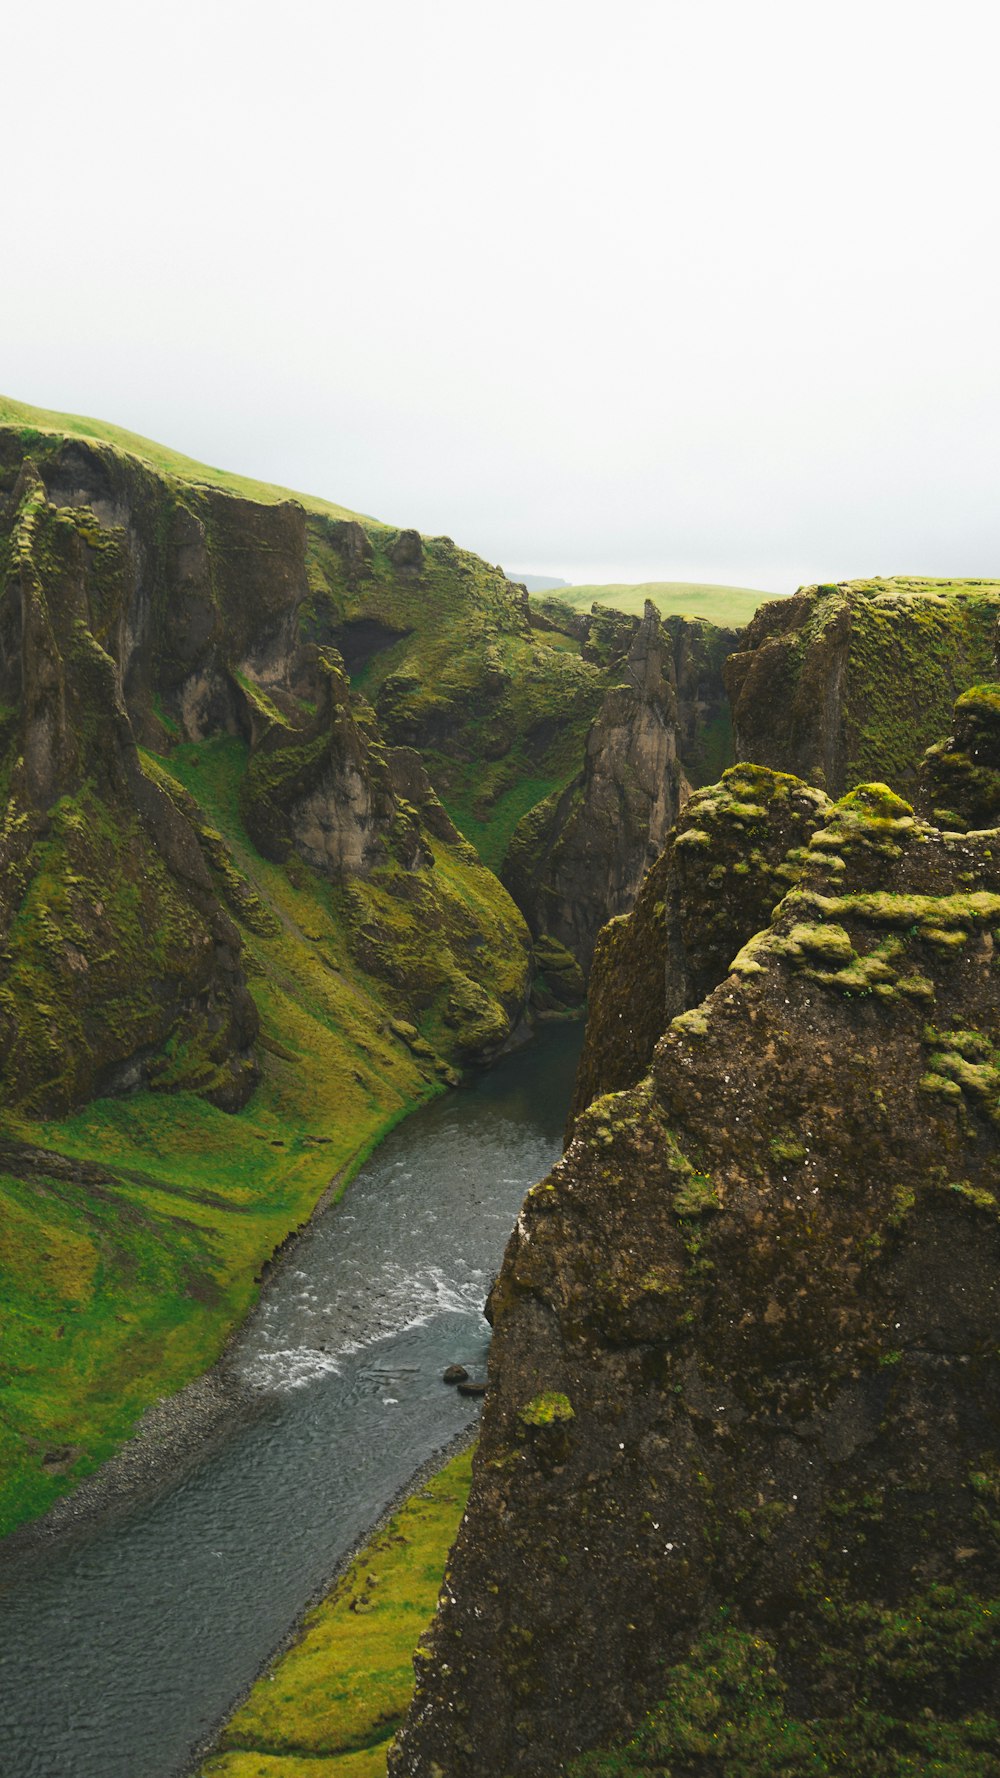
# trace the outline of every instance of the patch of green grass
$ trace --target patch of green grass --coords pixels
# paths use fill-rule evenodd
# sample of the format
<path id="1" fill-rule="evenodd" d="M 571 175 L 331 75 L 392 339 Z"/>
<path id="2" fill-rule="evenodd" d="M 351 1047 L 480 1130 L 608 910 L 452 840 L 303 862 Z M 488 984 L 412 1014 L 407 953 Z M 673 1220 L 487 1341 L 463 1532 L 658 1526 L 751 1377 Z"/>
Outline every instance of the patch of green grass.
<path id="1" fill-rule="evenodd" d="M 752 589 L 707 583 L 669 582 L 647 582 L 643 583 L 614 583 L 603 585 L 576 585 L 547 592 L 544 597 L 558 600 L 588 612 L 593 603 L 609 606 L 630 615 L 642 616 L 645 602 L 648 598 L 656 605 L 662 617 L 674 614 L 705 619 L 721 627 L 742 628 L 748 623 L 758 607 L 777 595 Z"/>
<path id="2" fill-rule="evenodd" d="M 475 847 L 483 863 L 495 872 L 499 870 L 516 827 L 522 816 L 551 793 L 558 785 L 550 778 L 526 777 L 510 789 L 500 794 L 485 819 L 474 812 L 482 806 L 474 791 L 474 780 L 451 795 L 445 806 L 451 818 L 467 840 Z"/>
<path id="3" fill-rule="evenodd" d="M 412 1652 L 436 1605 L 449 1548 L 454 1540 L 470 1487 L 472 1452 L 465 1450 L 414 1495 L 360 1553 L 326 1599 L 306 1617 L 300 1639 L 256 1685 L 221 1733 L 217 1750 L 202 1767 L 201 1778 L 313 1778 L 318 1772 L 336 1778 L 384 1778 L 388 1744 L 401 1722 L 413 1690 Z"/>

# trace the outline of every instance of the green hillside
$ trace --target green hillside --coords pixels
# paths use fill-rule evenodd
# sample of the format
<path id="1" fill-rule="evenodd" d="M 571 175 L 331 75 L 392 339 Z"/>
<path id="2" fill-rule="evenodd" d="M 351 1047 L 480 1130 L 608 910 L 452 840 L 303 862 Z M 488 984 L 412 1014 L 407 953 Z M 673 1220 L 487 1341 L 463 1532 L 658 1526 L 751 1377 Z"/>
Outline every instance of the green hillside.
<path id="1" fill-rule="evenodd" d="M 269 1257 L 330 1187 L 339 1192 L 374 1141 L 401 1116 L 507 1037 L 528 993 L 528 933 L 505 891 L 448 821 L 411 749 L 419 743 L 486 842 L 498 845 L 524 805 L 574 770 L 603 681 L 600 668 L 531 634 L 521 597 L 499 572 L 444 539 L 427 540 L 282 499 L 275 489 L 249 499 L 239 484 L 120 431 L 0 403 L 0 837 L 5 848 L 0 894 L 0 1535 L 43 1510 L 112 1454 L 148 1405 L 205 1370 L 249 1308 Z M 286 820 L 305 801 L 327 822 L 312 837 L 352 832 L 352 859 L 301 858 Z M 493 1034 L 487 984 L 501 954 L 508 1000 Z M 386 728 L 333 654 L 339 642 L 386 713 Z"/>
<path id="2" fill-rule="evenodd" d="M 636 584 L 618 583 L 603 585 L 572 585 L 546 595 L 586 611 L 595 603 L 610 606 L 627 614 L 642 615 L 645 600 L 651 599 L 663 616 L 674 615 L 702 618 L 722 627 L 743 627 L 751 618 L 759 606 L 775 596 L 771 593 L 747 588 L 704 583 L 674 582 L 645 582 Z"/>
<path id="3" fill-rule="evenodd" d="M 75 437 L 107 444 L 163 473 L 195 486 L 211 486 L 267 505 L 293 499 L 308 511 L 340 519 L 363 518 L 366 526 L 379 523 L 346 508 L 320 498 L 211 467 L 149 439 L 104 421 L 42 409 L 0 395 L 0 424 L 19 428 L 23 434 L 52 433 L 61 437 Z"/>

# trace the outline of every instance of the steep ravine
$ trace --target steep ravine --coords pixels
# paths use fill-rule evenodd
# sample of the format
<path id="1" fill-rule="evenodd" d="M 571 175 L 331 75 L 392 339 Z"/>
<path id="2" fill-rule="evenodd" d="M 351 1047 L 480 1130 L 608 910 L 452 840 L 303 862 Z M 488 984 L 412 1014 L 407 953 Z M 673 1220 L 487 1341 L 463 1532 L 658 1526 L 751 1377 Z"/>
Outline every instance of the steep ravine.
<path id="1" fill-rule="evenodd" d="M 657 614 L 546 618 L 503 574 L 452 543 L 219 475 L 123 434 L 0 407 L 0 1236 L 0 1507 L 6 1527 L 31 1517 L 97 1467 L 151 1401 L 204 1370 L 248 1311 L 270 1255 L 391 1122 L 525 1036 L 525 1016 L 577 1003 L 593 956 L 591 1019 L 568 1156 L 527 1202 L 495 1294 L 496 1374 L 470 1518 L 399 1769 L 549 1774 L 584 1747 L 641 1736 L 609 1760 L 715 1778 L 696 1721 L 741 1759 L 744 1729 L 722 1718 L 748 1673 L 789 1746 L 806 1722 L 903 1725 L 918 1687 L 968 1769 L 995 1678 L 992 1273 L 996 1110 L 997 692 L 990 658 L 1000 601 L 997 582 L 878 581 L 815 587 L 767 605 L 740 637 Z M 492 1650 L 500 1708 L 478 1697 L 475 1647 Z M 730 755 L 724 671 L 740 765 L 706 788 Z M 885 1344 L 888 1297 L 913 1338 Z M 715 1660 L 721 1692 L 697 1701 L 698 1675 Z M 870 1735 L 851 1755 L 882 1778 Z"/>
<path id="2" fill-rule="evenodd" d="M 997 1194 L 1000 1117 L 1000 832 L 940 830 L 882 785 L 857 789 L 833 807 L 795 781 L 737 770 L 686 848 L 680 889 L 626 921 L 616 939 L 621 967 L 664 1025 L 646 1066 L 636 1045 L 624 1064 L 638 1084 L 602 1095 L 605 1033 L 611 1085 L 622 1077 L 616 1027 L 630 1007 L 607 1000 L 589 1044 L 591 1085 L 565 1156 L 527 1198 L 492 1295 L 491 1380 L 470 1502 L 418 1672 L 416 1699 L 389 1765 L 394 1777 L 640 1773 L 716 1778 L 721 1774 L 994 1774 L 1000 1754 L 1000 1205 Z M 774 910 L 702 1002 L 677 1016 L 649 941 L 650 922 L 665 921 L 677 939 L 672 968 L 711 953 L 712 871 L 730 867 L 734 817 L 770 871 L 779 794 L 817 817 L 807 844 L 793 840 Z M 973 740 L 964 705 L 948 757 L 986 754 L 983 726 Z M 974 699 L 979 724 L 995 723 L 1000 700 L 985 686 Z"/>

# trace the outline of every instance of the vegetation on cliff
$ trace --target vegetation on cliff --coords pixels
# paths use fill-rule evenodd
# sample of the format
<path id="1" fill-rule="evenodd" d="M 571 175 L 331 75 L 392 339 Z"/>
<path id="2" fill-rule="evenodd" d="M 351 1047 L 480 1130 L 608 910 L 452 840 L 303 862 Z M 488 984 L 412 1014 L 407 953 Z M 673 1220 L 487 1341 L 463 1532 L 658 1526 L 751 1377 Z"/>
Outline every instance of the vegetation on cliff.
<path id="1" fill-rule="evenodd" d="M 620 668 L 621 684 L 606 694 L 600 714 L 588 733 L 583 769 L 569 785 L 523 818 L 514 836 L 504 869 L 504 880 L 535 933 L 555 939 L 587 969 L 598 930 L 609 915 L 630 907 L 645 866 L 658 850 L 678 810 L 682 769 L 677 757 L 676 685 L 670 641 L 651 603 L 635 630 Z"/>
<path id="2" fill-rule="evenodd" d="M 930 818 L 942 827 L 963 831 L 996 826 L 1000 818 L 1000 683 L 992 682 L 973 686 L 956 701 L 952 735 L 928 749 L 921 767 L 920 800 Z"/>
<path id="3" fill-rule="evenodd" d="M 1000 582 L 897 578 L 806 587 L 791 598 L 766 603 L 749 625 L 740 648 L 725 665 L 725 680 L 732 704 L 737 758 L 799 775 L 836 796 L 866 780 L 886 781 L 899 793 L 913 797 L 922 753 L 948 731 L 955 699 L 973 683 L 992 678 L 995 629 L 1000 608 Z"/>
<path id="4" fill-rule="evenodd" d="M 660 1036 L 673 1019 L 690 1010 L 687 1026 L 696 1032 L 704 1026 L 698 1003 L 727 975 L 732 958 L 769 920 L 772 907 L 801 876 L 809 856 L 804 848 L 833 808 L 824 794 L 790 775 L 744 764 L 727 770 L 718 784 L 694 793 L 642 881 L 633 911 L 610 921 L 599 934 L 589 985 L 587 1026 L 568 1127 L 595 1097 L 636 1084 L 647 1071 Z"/>
<path id="5" fill-rule="evenodd" d="M 348 583 L 370 569 L 399 587 L 398 608 L 433 594 L 467 625 L 486 677 L 486 637 L 494 620 L 530 649 L 522 598 L 495 573 L 446 545 L 433 577 L 414 560 L 421 540 L 275 497 L 251 502 L 170 458 L 46 429 L 26 416 L 0 432 L 0 761 L 6 798 L 0 844 L 0 1038 L 4 1408 L 0 1423 L 0 1523 L 8 1529 L 89 1473 L 130 1429 L 144 1406 L 205 1368 L 249 1305 L 266 1260 L 332 1181 L 342 1182 L 381 1130 L 466 1064 L 495 1055 L 522 1014 L 531 975 L 528 932 L 507 894 L 447 816 L 416 753 L 388 742 L 370 703 L 351 684 L 333 638 L 345 637 Z M 551 649 L 568 663 L 577 699 L 580 661 Z"/>
<path id="6" fill-rule="evenodd" d="M 491 1299 L 498 1337 L 473 1501 L 394 1770 L 546 1774 L 590 1748 L 582 1773 L 877 1772 L 987 1773 L 997 1750 L 998 1451 L 996 1146 L 1000 1101 L 997 689 L 992 658 L 1000 585 L 902 581 L 813 588 L 761 610 L 744 636 L 681 617 L 537 602 L 446 538 L 427 539 L 203 468 L 114 429 L 0 405 L 0 1262 L 3 1266 L 0 1527 L 35 1514 L 112 1452 L 150 1401 L 204 1370 L 248 1307 L 271 1255 L 397 1116 L 504 1046 L 524 1012 L 574 1004 L 603 919 L 638 902 L 597 941 L 588 1039 L 568 1156 L 530 1196 Z M 254 1694 L 213 1769 L 235 1778 L 311 1763 L 361 1778 L 377 1770 L 405 1694 L 398 1658 L 413 1619 L 397 1611 L 388 1666 L 363 1710 L 298 1690 L 343 1631 L 316 1620 L 286 1692 Z M 731 770 L 725 655 L 742 764 Z M 354 1576 L 351 1632 L 376 1590 Z"/>
<path id="7" fill-rule="evenodd" d="M 946 833 L 922 822 L 886 785 L 871 785 L 823 807 L 808 845 L 794 844 L 784 895 L 702 1004 L 666 1025 L 644 1080 L 592 1101 L 562 1162 L 528 1197 L 492 1297 L 491 1381 L 470 1504 L 391 1771 L 553 1773 L 582 1750 L 618 1745 L 579 1772 L 723 1773 L 991 1773 L 1000 1754 L 997 1511 L 1000 1315 L 998 1210 L 1000 857 L 995 832 Z M 643 957 L 661 910 L 619 928 Z M 713 838 L 691 848 L 706 881 L 716 862 Z M 645 990 L 663 1017 L 662 988 L 654 958 Z M 768 805 L 743 788 L 751 819 L 766 829 Z M 559 1397 L 569 1412 L 536 1416 L 531 1404 Z"/>

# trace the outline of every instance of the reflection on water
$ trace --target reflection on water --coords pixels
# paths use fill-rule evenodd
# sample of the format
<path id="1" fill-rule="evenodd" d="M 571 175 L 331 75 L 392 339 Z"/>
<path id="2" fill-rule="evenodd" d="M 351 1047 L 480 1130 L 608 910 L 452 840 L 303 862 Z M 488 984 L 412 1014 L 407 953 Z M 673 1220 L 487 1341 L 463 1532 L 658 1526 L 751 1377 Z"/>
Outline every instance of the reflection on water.
<path id="1" fill-rule="evenodd" d="M 555 1027 L 463 1091 L 432 1103 L 393 1132 L 360 1173 L 341 1204 L 316 1221 L 232 1350 L 232 1366 L 259 1396 L 260 1412 L 170 1493 L 103 1526 L 84 1543 L 51 1549 L 0 1572 L 0 1773 L 18 1778 L 175 1778 L 315 1593 L 419 1464 L 475 1418 L 476 1405 L 440 1383 L 440 1373 L 453 1360 L 481 1373 L 489 1339 L 481 1307 L 525 1191 L 557 1157 L 580 1037 L 580 1028 Z"/>

